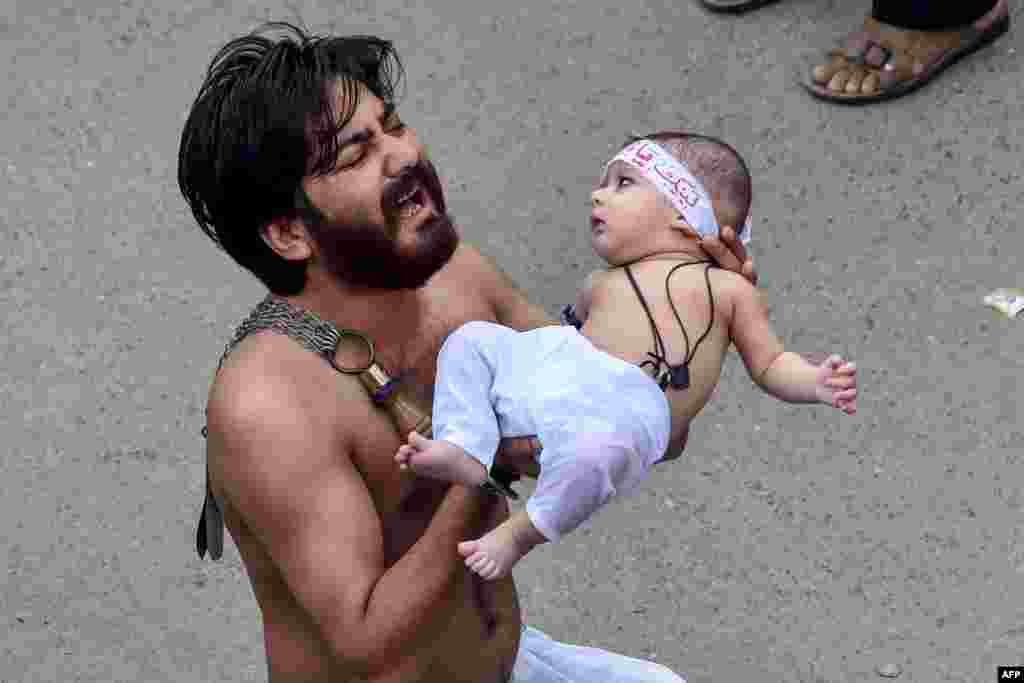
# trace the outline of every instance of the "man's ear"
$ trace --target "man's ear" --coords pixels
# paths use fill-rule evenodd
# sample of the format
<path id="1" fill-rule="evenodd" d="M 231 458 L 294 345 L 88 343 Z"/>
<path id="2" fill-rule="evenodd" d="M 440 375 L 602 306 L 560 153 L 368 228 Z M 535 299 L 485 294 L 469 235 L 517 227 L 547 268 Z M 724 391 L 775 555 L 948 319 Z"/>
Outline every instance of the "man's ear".
<path id="1" fill-rule="evenodd" d="M 304 225 L 300 220 L 293 218 L 280 218 L 272 221 L 261 228 L 261 236 L 266 245 L 283 258 L 300 262 L 308 259 L 313 255 L 312 240 Z"/>
<path id="2" fill-rule="evenodd" d="M 678 214 L 671 224 L 671 228 L 682 232 L 684 236 L 700 241 L 702 236 L 694 229 L 693 229 L 681 214 Z"/>

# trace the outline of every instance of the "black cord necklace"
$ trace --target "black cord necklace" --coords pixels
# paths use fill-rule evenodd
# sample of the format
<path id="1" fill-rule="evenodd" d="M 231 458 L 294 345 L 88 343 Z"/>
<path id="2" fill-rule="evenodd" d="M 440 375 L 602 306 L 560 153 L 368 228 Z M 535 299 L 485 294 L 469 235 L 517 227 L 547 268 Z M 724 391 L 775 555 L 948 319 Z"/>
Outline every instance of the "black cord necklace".
<path id="1" fill-rule="evenodd" d="M 674 367 L 668 363 L 666 347 L 647 304 L 628 265 L 624 266 L 627 276 L 637 295 L 650 323 L 655 345 L 654 353 L 646 353 L 652 360 L 643 361 L 639 367 L 651 366 L 655 374 L 655 380 L 663 391 L 668 385 L 675 389 L 684 389 L 689 387 L 689 363 L 695 355 L 700 345 L 709 334 L 714 324 L 714 299 L 710 281 L 709 271 L 715 264 L 709 260 L 700 260 L 678 264 L 670 270 L 665 279 L 665 292 L 674 316 L 683 333 L 686 349 L 683 363 Z M 697 341 L 691 352 L 689 338 L 684 325 L 671 297 L 669 289 L 669 280 L 676 270 L 689 265 L 702 264 L 707 264 L 704 271 L 710 306 L 710 320 L 707 328 Z"/>

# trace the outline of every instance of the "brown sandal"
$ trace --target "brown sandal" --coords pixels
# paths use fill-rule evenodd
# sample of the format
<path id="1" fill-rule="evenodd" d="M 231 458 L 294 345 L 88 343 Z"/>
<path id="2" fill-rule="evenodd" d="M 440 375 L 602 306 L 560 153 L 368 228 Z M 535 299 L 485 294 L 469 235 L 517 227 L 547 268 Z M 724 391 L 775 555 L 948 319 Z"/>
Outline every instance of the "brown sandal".
<path id="1" fill-rule="evenodd" d="M 852 104 L 872 103 L 899 97 L 920 88 L 958 60 L 989 44 L 1009 30 L 1010 20 L 1008 12 L 983 31 L 973 26 L 947 31 L 926 31 L 902 29 L 880 22 L 871 17 L 865 19 L 863 30 L 848 37 L 846 45 L 829 51 L 830 63 L 818 66 L 802 75 L 799 83 L 814 96 L 828 101 Z M 848 78 L 839 91 L 828 88 L 832 80 L 845 71 Z"/>

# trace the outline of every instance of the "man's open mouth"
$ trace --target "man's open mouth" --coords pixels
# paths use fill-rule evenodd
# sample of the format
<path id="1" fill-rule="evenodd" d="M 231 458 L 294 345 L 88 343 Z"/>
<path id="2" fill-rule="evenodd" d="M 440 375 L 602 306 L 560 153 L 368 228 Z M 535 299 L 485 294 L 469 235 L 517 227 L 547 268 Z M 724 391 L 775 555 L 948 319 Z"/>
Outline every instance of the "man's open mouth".
<path id="1" fill-rule="evenodd" d="M 403 187 L 397 189 L 397 194 L 392 195 L 393 199 L 389 198 L 388 205 L 392 208 L 388 211 L 394 220 L 402 224 L 423 214 L 425 208 L 433 206 L 430 195 L 422 183 L 413 178 L 403 182 Z"/>
<path id="2" fill-rule="evenodd" d="M 407 192 L 399 198 L 396 203 L 396 209 L 399 217 L 404 220 L 413 217 L 423 209 L 427 202 L 426 193 L 422 186 L 417 183 Z"/>

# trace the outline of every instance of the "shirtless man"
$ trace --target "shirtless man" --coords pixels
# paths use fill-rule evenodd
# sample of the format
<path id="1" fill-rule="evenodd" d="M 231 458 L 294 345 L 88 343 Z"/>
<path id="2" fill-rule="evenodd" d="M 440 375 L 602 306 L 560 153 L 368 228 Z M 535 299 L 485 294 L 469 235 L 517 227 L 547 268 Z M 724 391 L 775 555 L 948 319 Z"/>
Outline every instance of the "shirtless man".
<path id="1" fill-rule="evenodd" d="M 260 332 L 243 338 L 225 359 L 211 387 L 207 409 L 209 483 L 246 568 L 263 618 L 270 683 L 371 681 L 383 683 L 539 683 L 555 680 L 681 682 L 682 678 L 660 665 L 597 650 L 558 643 L 523 625 L 512 578 L 484 583 L 464 566 L 457 542 L 486 532 L 508 517 L 503 500 L 471 487 L 443 484 L 400 471 L 392 457 L 404 440 L 354 377 L 339 373 L 286 335 Z M 559 323 L 533 304 L 484 256 L 459 240 L 446 211 L 441 186 L 413 131 L 396 117 L 393 94 L 401 67 L 389 43 L 371 37 L 312 40 L 297 28 L 280 26 L 286 34 L 273 39 L 260 32 L 230 42 L 216 56 L 183 131 L 179 161 L 179 185 L 201 227 L 237 262 L 260 278 L 276 298 L 373 339 L 378 363 L 393 375 L 401 373 L 429 413 L 439 345 L 450 332 L 469 320 L 487 320 L 523 330 Z M 723 229 L 723 240 L 705 240 L 706 249 L 724 267 L 754 279 L 752 266 L 731 230 Z M 359 351 L 341 362 L 357 366 Z"/>

